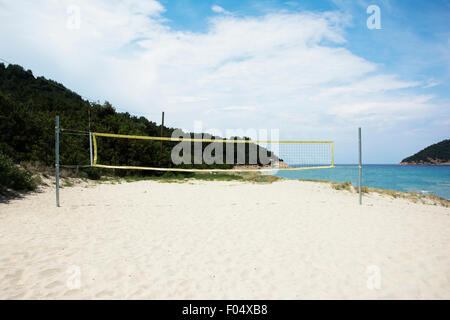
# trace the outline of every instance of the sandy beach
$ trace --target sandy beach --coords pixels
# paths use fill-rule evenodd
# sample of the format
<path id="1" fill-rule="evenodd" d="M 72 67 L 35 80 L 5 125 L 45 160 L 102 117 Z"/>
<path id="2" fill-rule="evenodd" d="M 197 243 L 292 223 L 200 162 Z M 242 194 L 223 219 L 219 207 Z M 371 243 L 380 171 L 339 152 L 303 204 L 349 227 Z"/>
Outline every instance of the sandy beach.
<path id="1" fill-rule="evenodd" d="M 0 204 L 0 299 L 450 299 L 450 209 L 441 206 L 421 204 L 377 194 L 364 196 L 364 204 L 359 207 L 356 194 L 332 189 L 328 184 L 296 181 L 278 181 L 271 184 L 257 184 L 245 182 L 203 181 L 192 180 L 184 183 L 164 183 L 150 181 L 116 184 L 80 185 L 61 189 L 61 207 L 56 209 L 54 190 L 47 188 L 43 192 L 28 195 L 24 198 Z"/>

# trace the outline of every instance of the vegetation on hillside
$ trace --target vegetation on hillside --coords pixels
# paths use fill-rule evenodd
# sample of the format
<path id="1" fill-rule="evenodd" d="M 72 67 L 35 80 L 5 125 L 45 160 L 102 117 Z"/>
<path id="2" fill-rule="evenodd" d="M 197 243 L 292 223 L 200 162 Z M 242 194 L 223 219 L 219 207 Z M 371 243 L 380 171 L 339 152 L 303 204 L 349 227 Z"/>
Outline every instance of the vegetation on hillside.
<path id="1" fill-rule="evenodd" d="M 37 183 L 31 172 L 24 168 L 18 165 L 14 164 L 12 160 L 0 151 L 0 195 L 9 195 L 9 190 L 22 191 L 31 191 L 36 189 Z"/>
<path id="2" fill-rule="evenodd" d="M 450 164 L 450 139 L 447 139 L 440 142 L 427 147 L 415 154 L 402 160 L 400 164 Z"/>
<path id="3" fill-rule="evenodd" d="M 79 133 L 78 131 L 88 132 L 90 119 L 90 131 L 145 136 L 160 136 L 161 126 L 143 117 L 133 116 L 126 112 L 120 114 L 108 101 L 102 104 L 85 100 L 78 94 L 66 88 L 61 84 L 43 77 L 35 77 L 30 70 L 24 70 L 21 66 L 0 64 L 0 151 L 15 163 L 37 163 L 41 166 L 54 167 L 55 114 L 60 116 L 60 124 L 63 129 L 78 130 L 74 132 L 62 131 L 60 142 L 60 163 L 64 165 L 86 165 L 90 163 L 88 135 Z M 174 167 L 170 155 L 175 142 L 164 142 L 162 150 L 159 141 L 120 139 L 98 137 L 99 152 L 98 154 L 100 164 L 158 167 Z M 161 175 L 160 172 L 150 171 L 112 170 L 94 168 L 79 169 L 91 178 L 96 178 L 105 173 L 123 176 L 128 175 Z M 203 163 L 194 167 L 199 168 L 231 168 L 235 164 L 215 164 L 207 165 Z M 245 164 L 249 161 L 248 150 L 256 145 L 245 144 Z M 170 137 L 175 129 L 164 126 L 164 136 Z M 234 163 L 237 163 L 237 156 L 235 151 Z M 203 143 L 202 147 L 203 151 L 208 143 Z M 183 165 L 179 167 L 190 167 L 194 165 Z M 210 135 L 204 138 L 215 138 Z M 223 146 L 224 154 L 227 149 Z M 236 137 L 235 139 L 249 139 Z"/>
<path id="4" fill-rule="evenodd" d="M 65 88 L 60 84 L 42 77 L 35 78 L 30 70 L 26 71 L 18 65 L 11 65 L 5 66 L 0 63 L 0 149 L 16 162 L 29 161 L 37 161 L 52 167 L 54 163 L 54 127 L 55 115 L 59 115 L 62 128 L 84 131 L 88 131 L 88 118 L 90 112 L 91 118 L 91 131 L 155 136 L 160 134 L 160 126 L 144 117 L 136 117 L 126 113 L 118 113 L 110 103 L 106 102 L 102 104 L 94 103 L 84 100 L 77 94 Z M 61 134 L 61 164 L 89 164 L 89 141 L 87 135 L 71 135 Z M 112 160 L 125 164 L 129 161 L 137 160 L 142 156 L 124 149 L 124 145 L 115 141 L 105 141 L 103 150 L 108 150 L 101 155 L 105 161 Z M 159 165 L 163 165 L 167 158 L 158 153 L 158 158 L 153 160 Z M 156 148 L 155 143 L 149 143 L 146 150 L 139 150 L 139 152 L 149 153 Z M 174 129 L 164 128 L 165 135 L 170 136 Z M 125 146 L 132 150 L 133 141 Z M 169 148 L 163 148 L 163 155 L 167 154 Z"/>

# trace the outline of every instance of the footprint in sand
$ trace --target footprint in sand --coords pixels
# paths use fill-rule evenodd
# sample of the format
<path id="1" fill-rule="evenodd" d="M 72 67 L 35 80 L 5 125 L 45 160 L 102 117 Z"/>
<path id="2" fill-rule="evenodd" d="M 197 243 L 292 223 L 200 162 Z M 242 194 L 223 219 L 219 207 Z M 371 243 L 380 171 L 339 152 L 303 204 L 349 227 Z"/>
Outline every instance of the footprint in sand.
<path id="1" fill-rule="evenodd" d="M 95 298 L 103 298 L 112 297 L 114 294 L 114 292 L 110 290 L 105 290 L 98 292 L 95 296 Z"/>
<path id="2" fill-rule="evenodd" d="M 62 272 L 60 268 L 49 268 L 51 269 L 46 269 L 40 272 L 39 275 L 45 277 L 49 277 L 53 276 L 57 274 L 61 274 Z"/>
<path id="3" fill-rule="evenodd" d="M 16 269 L 14 272 L 6 274 L 3 278 L 2 280 L 10 280 L 15 282 L 19 282 L 22 278 L 24 270 L 20 269 Z"/>
<path id="4" fill-rule="evenodd" d="M 81 295 L 82 291 L 81 289 L 71 289 L 73 290 L 69 290 L 64 293 L 64 296 L 68 297 L 70 296 Z"/>
<path id="5" fill-rule="evenodd" d="M 44 287 L 47 289 L 51 289 L 57 287 L 65 285 L 62 283 L 64 282 L 58 281 L 53 281 L 51 282 Z"/>

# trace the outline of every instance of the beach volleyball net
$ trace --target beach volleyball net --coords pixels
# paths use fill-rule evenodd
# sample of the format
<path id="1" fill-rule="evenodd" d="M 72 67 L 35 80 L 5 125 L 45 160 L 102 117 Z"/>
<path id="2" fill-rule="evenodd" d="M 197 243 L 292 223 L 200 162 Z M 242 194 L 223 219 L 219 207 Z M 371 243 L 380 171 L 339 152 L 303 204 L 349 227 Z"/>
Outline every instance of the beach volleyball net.
<path id="1" fill-rule="evenodd" d="M 256 140 L 233 138 L 229 139 L 203 138 L 170 137 L 142 136 L 91 132 L 91 163 L 92 167 L 119 169 L 169 171 L 192 172 L 230 172 L 319 169 L 334 167 L 334 152 L 333 141 L 290 141 Z"/>

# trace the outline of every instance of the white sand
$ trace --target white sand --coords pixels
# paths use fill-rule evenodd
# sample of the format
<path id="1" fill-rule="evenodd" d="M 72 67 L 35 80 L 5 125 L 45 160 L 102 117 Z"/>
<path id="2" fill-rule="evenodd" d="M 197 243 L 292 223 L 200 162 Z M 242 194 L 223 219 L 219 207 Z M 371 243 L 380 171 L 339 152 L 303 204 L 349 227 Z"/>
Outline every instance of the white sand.
<path id="1" fill-rule="evenodd" d="M 181 184 L 143 181 L 116 185 L 105 184 L 87 188 L 80 186 L 61 189 L 61 208 L 55 208 L 54 194 L 52 190 L 0 205 L 0 298 L 17 299 L 129 298 L 146 299 L 295 299 L 323 298 L 450 299 L 450 209 L 438 206 L 415 204 L 406 200 L 377 195 L 369 195 L 362 206 L 358 205 L 356 194 L 331 189 L 327 184 L 292 181 L 282 181 L 267 185 L 232 182 L 192 182 Z M 80 273 L 78 284 L 77 269 Z"/>

